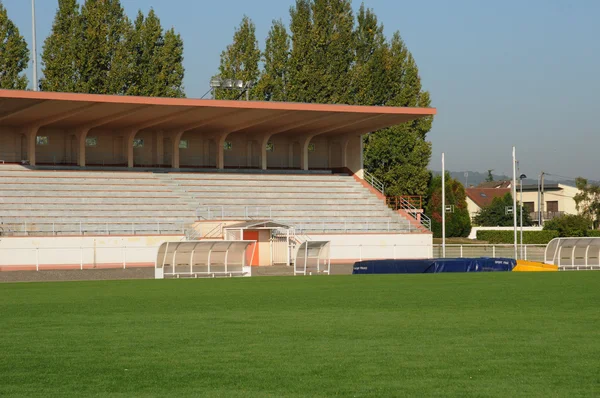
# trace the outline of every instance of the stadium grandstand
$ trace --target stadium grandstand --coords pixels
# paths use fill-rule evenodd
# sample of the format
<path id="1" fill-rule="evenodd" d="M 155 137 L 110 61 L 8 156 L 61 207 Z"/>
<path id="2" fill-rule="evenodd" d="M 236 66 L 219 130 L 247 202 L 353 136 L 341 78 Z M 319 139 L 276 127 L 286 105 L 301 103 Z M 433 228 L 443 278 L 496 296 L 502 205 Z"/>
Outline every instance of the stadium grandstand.
<path id="1" fill-rule="evenodd" d="M 0 250 L 6 250 L 17 242 L 26 249 L 23 238 L 53 239 L 57 246 L 69 245 L 62 238 L 105 236 L 163 236 L 165 240 L 223 239 L 239 227 L 237 238 L 271 243 L 278 233 L 292 233 L 294 244 L 307 240 L 330 240 L 332 261 L 358 259 L 357 253 L 349 254 L 342 243 L 370 246 L 372 253 L 359 256 L 375 258 L 377 243 L 415 249 L 401 251 L 404 257 L 423 257 L 431 254 L 431 234 L 418 209 L 407 202 L 397 210 L 387 207 L 382 185 L 363 170 L 362 136 L 379 129 L 436 114 L 433 108 L 409 108 L 135 97 L 0 90 L 0 232 L 4 238 L 0 243 Z M 256 257 L 256 265 L 272 264 L 274 255 Z M 12 255 L 1 266 L 24 263 Z M 152 240 L 156 250 L 162 241 Z"/>

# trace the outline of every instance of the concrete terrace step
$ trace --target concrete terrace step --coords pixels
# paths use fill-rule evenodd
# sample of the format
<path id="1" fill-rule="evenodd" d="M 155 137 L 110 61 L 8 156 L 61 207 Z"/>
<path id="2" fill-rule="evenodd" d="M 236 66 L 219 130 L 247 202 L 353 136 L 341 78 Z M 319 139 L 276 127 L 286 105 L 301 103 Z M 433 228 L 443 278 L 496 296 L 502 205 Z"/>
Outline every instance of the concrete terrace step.
<path id="1" fill-rule="evenodd" d="M 115 183 L 111 184 L 96 185 L 84 184 L 28 184 L 22 183 L 24 184 L 2 184 L 0 189 L 3 191 L 17 190 L 26 191 L 69 191 L 75 189 L 79 191 L 125 191 L 148 192 L 171 192 L 171 188 L 164 186 L 155 186 L 151 184 L 142 185 L 118 184 Z"/>
<path id="2" fill-rule="evenodd" d="M 52 170 L 13 170 L 0 167 L 0 217 L 5 227 L 11 223 L 17 228 L 26 222 L 41 234 L 72 233 L 108 230 L 107 225 L 128 230 L 164 231 L 166 226 L 172 229 L 184 229 L 200 217 L 205 218 L 208 208 L 218 218 L 222 205 L 225 219 L 270 218 L 294 225 L 299 231 L 319 233 L 328 232 L 413 232 L 418 231 L 406 218 L 392 211 L 377 197 L 351 176 L 343 176 L 320 173 L 311 174 L 290 172 L 278 174 L 231 172 L 155 172 Z"/>
<path id="3" fill-rule="evenodd" d="M 170 195 L 170 192 L 131 191 L 126 191 L 122 190 L 118 191 L 105 191 L 103 190 L 87 191 L 75 189 L 47 191 L 37 191 L 34 189 L 20 191 L 20 190 L 3 191 L 0 187 L 0 198 L 25 197 L 32 197 L 36 198 L 43 197 L 71 198 L 84 197 L 88 197 L 92 198 L 96 197 L 111 198 L 128 198 L 132 197 L 137 198 L 178 198 L 180 195 Z"/>
<path id="4" fill-rule="evenodd" d="M 291 180 L 266 180 L 262 181 L 250 180 L 199 180 L 192 182 L 189 180 L 173 180 L 172 183 L 178 186 L 185 187 L 204 187 L 213 186 L 217 187 L 232 186 L 259 187 L 285 186 L 308 187 L 339 187 L 348 188 L 350 184 L 346 181 L 330 181 L 316 180 L 318 181 L 304 180 L 297 181 Z"/>

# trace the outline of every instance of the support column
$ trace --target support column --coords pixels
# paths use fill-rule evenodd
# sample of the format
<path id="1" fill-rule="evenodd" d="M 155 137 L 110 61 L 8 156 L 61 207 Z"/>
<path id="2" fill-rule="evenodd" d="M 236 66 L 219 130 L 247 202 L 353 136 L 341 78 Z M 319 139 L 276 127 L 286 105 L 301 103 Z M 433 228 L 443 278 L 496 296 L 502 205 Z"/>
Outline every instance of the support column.
<path id="1" fill-rule="evenodd" d="M 269 140 L 272 136 L 272 134 L 264 134 L 258 141 L 260 148 L 260 166 L 262 170 L 267 170 L 268 166 L 267 155 L 268 157 L 267 149 L 267 145 L 269 141 Z"/>
<path id="2" fill-rule="evenodd" d="M 129 130 L 131 131 L 126 131 L 124 134 L 127 144 L 127 152 L 128 168 L 133 168 L 134 166 L 134 154 L 133 141 L 139 130 Z"/>
<path id="3" fill-rule="evenodd" d="M 294 152 L 293 150 L 295 141 L 292 141 L 288 143 L 288 166 L 289 168 L 293 168 L 294 162 Z"/>
<path id="4" fill-rule="evenodd" d="M 348 168 L 350 169 L 349 164 L 348 153 L 348 149 L 350 141 L 359 137 L 359 136 L 353 134 L 349 134 L 341 137 L 341 151 L 342 161 L 343 167 Z"/>
<path id="5" fill-rule="evenodd" d="M 78 166 L 82 167 L 86 167 L 86 144 L 85 146 L 87 136 L 90 129 L 86 128 L 78 129 L 74 133 L 77 139 L 78 145 Z"/>
<path id="6" fill-rule="evenodd" d="M 155 151 L 154 158 L 156 165 L 161 166 L 162 166 L 164 162 L 163 132 L 159 131 L 154 134 L 155 140 L 154 147 Z"/>
<path id="7" fill-rule="evenodd" d="M 221 133 L 215 137 L 216 146 L 217 154 L 217 169 L 224 169 L 224 144 L 229 133 Z"/>
<path id="8" fill-rule="evenodd" d="M 249 138 L 249 139 L 247 142 L 247 155 L 246 153 L 247 159 L 246 166 L 249 168 L 253 167 L 252 166 L 252 152 L 253 140 Z"/>
<path id="9" fill-rule="evenodd" d="M 332 138 L 329 138 L 327 141 L 328 148 L 328 152 L 327 167 L 330 169 L 332 169 L 332 144 L 333 146 Z"/>
<path id="10" fill-rule="evenodd" d="M 308 164 L 308 147 L 312 138 L 317 134 L 311 134 L 302 137 L 299 139 L 300 147 L 300 161 L 301 170 L 307 170 L 309 169 Z"/>
<path id="11" fill-rule="evenodd" d="M 180 150 L 179 145 L 181 138 L 184 133 L 184 131 L 180 131 L 180 132 L 173 133 L 171 136 L 172 148 L 172 160 L 171 167 L 175 169 L 181 168 L 180 167 Z"/>
<path id="12" fill-rule="evenodd" d="M 29 164 L 33 166 L 36 165 L 36 139 L 39 129 L 38 125 L 33 127 L 28 127 L 24 129 L 23 133 L 27 140 L 28 156 Z"/>

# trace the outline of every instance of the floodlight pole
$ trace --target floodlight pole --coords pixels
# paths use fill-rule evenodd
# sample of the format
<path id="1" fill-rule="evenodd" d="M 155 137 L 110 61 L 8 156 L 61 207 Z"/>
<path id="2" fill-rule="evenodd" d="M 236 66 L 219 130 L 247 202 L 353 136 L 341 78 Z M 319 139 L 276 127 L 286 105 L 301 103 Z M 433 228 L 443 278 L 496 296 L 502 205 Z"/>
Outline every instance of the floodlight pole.
<path id="1" fill-rule="evenodd" d="M 446 228 L 445 223 L 446 219 L 445 212 L 446 214 L 445 199 L 445 154 L 446 153 L 442 152 L 442 257 L 445 258 L 446 256 Z"/>
<path id="2" fill-rule="evenodd" d="M 520 202 L 519 206 L 520 214 L 520 237 L 521 251 L 520 256 L 521 254 L 521 259 L 524 259 L 523 237 L 523 208 L 524 210 L 523 203 L 523 180 L 520 175 L 519 179 L 520 181 Z"/>
<path id="3" fill-rule="evenodd" d="M 514 145 L 512 149 L 513 171 L 512 193 L 513 199 L 513 213 L 514 235 L 514 256 L 516 261 L 518 259 L 517 238 L 517 217 L 516 208 L 517 210 L 516 201 L 517 203 L 516 196 L 516 149 Z"/>
<path id="4" fill-rule="evenodd" d="M 35 4 L 35 0 L 32 0 L 32 57 L 33 79 L 32 85 L 33 87 L 33 91 L 38 91 L 37 67 L 37 58 L 36 35 L 36 25 Z"/>

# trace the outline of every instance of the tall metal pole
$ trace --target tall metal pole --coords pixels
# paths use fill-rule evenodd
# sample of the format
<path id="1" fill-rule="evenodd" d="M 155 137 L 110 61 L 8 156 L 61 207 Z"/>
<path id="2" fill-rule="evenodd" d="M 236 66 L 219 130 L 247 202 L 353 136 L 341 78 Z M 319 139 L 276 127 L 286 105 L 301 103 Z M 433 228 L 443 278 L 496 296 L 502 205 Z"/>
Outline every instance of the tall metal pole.
<path id="1" fill-rule="evenodd" d="M 523 237 L 523 212 L 524 208 L 523 207 L 523 181 L 521 177 L 519 178 L 520 182 L 520 202 L 519 206 L 520 214 L 520 233 L 521 255 L 521 259 L 524 259 Z"/>
<path id="2" fill-rule="evenodd" d="M 445 155 L 446 154 L 442 153 L 442 257 L 445 258 L 446 256 L 446 237 L 445 224 L 446 218 L 445 213 L 446 215 L 445 196 Z"/>
<path id="3" fill-rule="evenodd" d="M 541 173 L 538 179 L 538 211 L 537 215 L 538 219 L 538 226 L 542 227 L 542 207 L 541 209 L 542 203 L 542 195 L 540 189 L 542 180 L 542 176 Z"/>
<path id="4" fill-rule="evenodd" d="M 32 0 L 32 49 L 33 55 L 32 53 L 33 81 L 32 83 L 33 87 L 33 91 L 38 91 L 37 67 L 37 56 L 36 33 L 36 25 L 35 4 L 35 0 Z"/>
<path id="5" fill-rule="evenodd" d="M 514 145 L 512 150 L 513 172 L 512 192 L 513 200 L 513 214 L 514 236 L 514 255 L 515 259 L 518 259 L 517 238 L 517 208 L 516 204 L 517 200 L 516 195 L 517 195 L 516 188 L 516 149 Z"/>
<path id="6" fill-rule="evenodd" d="M 540 181 L 541 186 L 540 205 L 539 210 L 540 208 L 540 226 L 543 226 L 544 222 L 544 212 L 545 208 L 544 201 L 544 178 L 545 174 L 542 170 L 541 177 L 541 183 Z"/>

